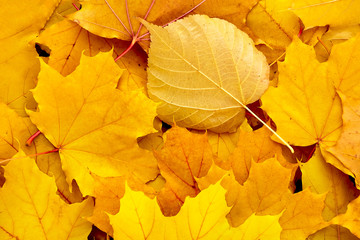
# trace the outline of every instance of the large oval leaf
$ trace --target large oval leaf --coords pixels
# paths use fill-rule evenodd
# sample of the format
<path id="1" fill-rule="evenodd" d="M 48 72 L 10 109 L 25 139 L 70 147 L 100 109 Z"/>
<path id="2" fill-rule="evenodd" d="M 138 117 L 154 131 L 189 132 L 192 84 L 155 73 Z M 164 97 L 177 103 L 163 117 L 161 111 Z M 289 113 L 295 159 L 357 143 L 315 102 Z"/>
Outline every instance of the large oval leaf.
<path id="1" fill-rule="evenodd" d="M 158 113 L 161 119 L 170 124 L 175 123 L 180 126 L 197 129 L 210 129 L 217 132 L 233 131 L 244 119 L 244 105 L 251 103 L 259 99 L 268 86 L 269 67 L 263 54 L 256 49 L 253 42 L 246 34 L 227 21 L 215 18 L 210 18 L 204 15 L 193 15 L 176 22 L 164 28 L 147 23 L 145 24 L 151 34 L 151 42 L 149 56 L 148 81 L 148 89 L 150 97 L 163 102 L 158 108 Z"/>

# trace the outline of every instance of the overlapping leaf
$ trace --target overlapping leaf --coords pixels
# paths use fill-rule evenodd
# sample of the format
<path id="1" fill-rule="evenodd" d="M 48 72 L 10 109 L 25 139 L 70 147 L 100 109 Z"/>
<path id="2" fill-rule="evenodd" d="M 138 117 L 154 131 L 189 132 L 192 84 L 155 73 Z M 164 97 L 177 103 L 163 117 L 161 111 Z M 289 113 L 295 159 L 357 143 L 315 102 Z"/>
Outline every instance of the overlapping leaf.
<path id="1" fill-rule="evenodd" d="M 243 186 L 240 186 L 235 196 L 235 200 L 232 208 L 229 214 L 229 219 L 233 227 L 234 226 L 238 226 L 244 222 L 248 217 L 254 213 L 258 215 L 277 215 L 284 209 L 290 197 L 290 190 L 288 189 L 291 173 L 291 169 L 286 169 L 280 165 L 276 158 L 271 158 L 262 163 L 253 163 L 250 172 L 249 177 Z M 233 202 L 233 196 L 227 199 L 229 203 Z M 232 195 L 231 191 L 229 194 Z"/>
<path id="2" fill-rule="evenodd" d="M 152 0 L 140 1 L 125 1 L 105 0 L 90 0 L 82 3 L 82 9 L 69 17 L 78 23 L 87 30 L 97 35 L 108 38 L 116 38 L 124 40 L 132 40 L 132 37 L 139 27 L 141 23 L 135 18 L 137 17 L 144 18 L 149 8 L 153 3 L 153 7 L 147 20 L 159 24 L 165 24 L 176 18 L 172 16 L 180 16 L 187 11 L 191 9 L 192 6 L 195 6 L 193 1 L 171 1 L 171 2 L 164 0 L 157 1 L 154 5 Z M 147 30 L 142 28 L 141 35 Z"/>
<path id="3" fill-rule="evenodd" d="M 36 50 L 32 47 L 28 46 L 29 41 L 31 41 L 45 24 L 54 9 L 60 0 L 35 1 L 27 2 L 8 2 L 4 0 L 0 1 L 1 8 L 0 13 L 2 17 L 0 24 L 1 31 L 0 36 L 0 43 L 3 49 L 0 56 L 0 69 L 1 73 L 0 80 L 0 101 L 5 103 L 22 115 L 26 115 L 24 110 L 25 106 L 29 108 L 34 108 L 34 102 L 30 95 L 29 90 L 35 86 L 35 79 L 39 69 L 39 65 L 36 56 Z M 16 15 L 16 21 L 13 19 Z"/>
<path id="4" fill-rule="evenodd" d="M 273 48 L 277 48 L 284 49 L 292 42 L 293 37 L 299 33 L 300 27 L 300 22 L 297 16 L 293 13 L 289 11 L 284 11 L 284 9 L 288 8 L 290 4 L 290 1 L 276 0 L 261 0 L 251 11 L 247 17 L 247 24 L 251 30 L 258 37 L 268 45 Z"/>
<path id="5" fill-rule="evenodd" d="M 342 123 L 341 116 L 342 112 L 340 99 L 337 95 L 335 89 L 331 80 L 326 77 L 326 63 L 320 64 L 316 59 L 314 51 L 311 47 L 304 44 L 297 39 L 287 49 L 287 54 L 284 62 L 279 65 L 279 79 L 278 88 L 270 87 L 262 98 L 264 108 L 277 125 L 277 133 L 291 144 L 299 146 L 306 146 L 318 143 L 322 146 L 331 146 L 335 144 L 340 135 Z"/>
<path id="6" fill-rule="evenodd" d="M 115 88 L 119 77 L 122 72 L 114 62 L 110 52 L 99 54 L 93 58 L 83 56 L 79 68 L 65 78 L 43 62 L 38 84 L 34 92 L 34 96 L 39 105 L 39 112 L 28 112 L 32 120 L 55 147 L 59 149 L 63 167 L 70 180 L 75 178 L 84 194 L 91 194 L 93 190 L 91 177 L 89 171 L 103 177 L 124 175 L 131 171 L 132 177 L 141 179 L 145 182 L 157 176 L 157 166 L 151 153 L 138 147 L 136 139 L 141 136 L 153 131 L 152 122 L 155 115 L 155 105 L 140 92 L 121 92 Z"/>
<path id="7" fill-rule="evenodd" d="M 166 184 L 157 197 L 163 213 L 168 216 L 175 215 L 180 209 L 187 196 L 195 197 L 200 191 L 197 185 L 196 179 L 205 176 L 213 163 L 213 155 L 206 134 L 201 135 L 189 132 L 185 129 L 176 126 L 166 133 L 166 140 L 163 149 L 160 151 L 155 151 L 155 157 L 157 158 L 160 171 L 162 175 L 166 180 Z"/>
<path id="8" fill-rule="evenodd" d="M 311 234 L 329 225 L 329 224 L 324 221 L 322 217 L 322 213 L 324 206 L 324 202 L 326 195 L 319 195 L 311 193 L 309 189 L 306 189 L 302 191 L 293 195 L 289 202 L 287 204 L 286 209 L 279 220 L 279 222 L 282 228 L 281 239 L 288 240 L 302 240 L 307 238 Z"/>
<path id="9" fill-rule="evenodd" d="M 149 55 L 148 82 L 148 88 L 149 94 L 152 98 L 164 102 L 159 106 L 157 111 L 161 119 L 169 124 L 176 122 L 177 125 L 196 129 L 209 129 L 219 132 L 233 131 L 243 121 L 244 115 L 243 106 L 257 100 L 267 88 L 269 70 L 264 56 L 256 50 L 251 39 L 244 33 L 228 22 L 218 19 L 211 19 L 204 15 L 193 15 L 164 28 L 150 24 L 145 24 L 151 34 L 151 43 Z"/>
<path id="10" fill-rule="evenodd" d="M 88 199 L 81 203 L 70 205 L 64 203 L 56 193 L 57 188 L 52 178 L 40 172 L 34 161 L 22 154 L 18 154 L 5 168 L 5 175 L 6 181 L 4 185 L 0 190 L 0 239 L 17 239 L 24 240 L 37 238 L 35 239 L 85 239 L 91 230 L 91 224 L 82 218 L 91 215 L 93 201 Z"/>
<path id="11" fill-rule="evenodd" d="M 319 194 L 326 194 L 325 202 L 325 206 L 322 214 L 323 218 L 327 221 L 340 214 L 345 213 L 349 202 L 356 198 L 359 194 L 359 192 L 347 176 L 342 172 L 331 165 L 325 162 L 324 158 L 322 157 L 319 149 L 317 149 L 313 157 L 306 163 L 300 165 L 302 173 L 302 181 L 304 189 L 308 187 L 313 192 Z M 336 225 L 332 225 L 318 233 L 313 234 L 311 239 L 321 238 L 329 239 L 333 236 L 340 237 L 346 239 L 349 235 L 348 231 Z"/>
<path id="12" fill-rule="evenodd" d="M 314 0 L 310 1 L 304 0 L 292 0 L 292 4 L 289 9 L 295 12 L 301 19 L 305 25 L 306 28 L 310 28 L 316 26 L 322 26 L 329 25 L 333 26 L 350 25 L 355 25 L 360 23 L 360 1 L 348 0 L 335 1 L 327 0 Z"/>
<path id="13" fill-rule="evenodd" d="M 264 127 L 256 131 L 251 131 L 249 132 L 240 130 L 239 139 L 237 146 L 230 157 L 231 165 L 235 177 L 238 182 L 242 184 L 247 180 L 251 168 L 252 162 L 262 162 L 270 158 L 277 156 L 277 160 L 285 167 L 292 169 L 293 167 L 290 161 L 287 160 L 283 155 L 283 150 L 280 144 L 275 142 L 270 139 L 271 133 L 269 130 Z"/>
<path id="14" fill-rule="evenodd" d="M 344 95 L 355 98 L 359 98 L 360 86 L 358 79 L 360 78 L 360 68 L 359 64 L 360 58 L 360 34 L 357 34 L 357 36 L 341 44 L 334 46 L 328 61 L 329 65 L 327 71 L 327 73 L 330 79 L 334 84 L 337 90 L 343 93 Z"/>

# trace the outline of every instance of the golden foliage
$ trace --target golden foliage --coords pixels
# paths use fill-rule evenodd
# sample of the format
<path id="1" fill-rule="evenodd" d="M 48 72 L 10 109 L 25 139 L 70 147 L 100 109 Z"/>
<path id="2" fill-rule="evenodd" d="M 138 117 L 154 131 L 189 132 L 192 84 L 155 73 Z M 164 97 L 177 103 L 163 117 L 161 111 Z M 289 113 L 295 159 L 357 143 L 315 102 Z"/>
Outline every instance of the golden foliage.
<path id="1" fill-rule="evenodd" d="M 115 240 L 126 239 L 215 239 L 278 240 L 359 239 L 360 109 L 359 92 L 360 53 L 359 0 L 227 0 L 185 1 L 91 0 L 87 1 L 53 0 L 24 2 L 0 0 L 1 9 L 0 100 L 0 239 L 108 239 L 111 235 Z M 95 227 L 102 230 L 103 238 L 95 234 Z M 293 145 L 294 154 L 285 147 L 286 143 Z"/>

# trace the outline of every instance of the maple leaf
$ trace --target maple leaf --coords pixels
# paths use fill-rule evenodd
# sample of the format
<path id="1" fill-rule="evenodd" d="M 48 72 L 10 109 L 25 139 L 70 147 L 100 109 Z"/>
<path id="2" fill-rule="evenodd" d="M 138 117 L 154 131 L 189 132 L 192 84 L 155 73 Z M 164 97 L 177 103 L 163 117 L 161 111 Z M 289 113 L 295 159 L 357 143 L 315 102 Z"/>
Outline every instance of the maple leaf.
<path id="1" fill-rule="evenodd" d="M 342 100 L 343 104 L 343 130 L 338 141 L 334 146 L 327 148 L 327 150 L 336 157 L 335 159 L 330 157 L 328 158 L 330 162 L 346 173 L 355 176 L 357 185 L 359 185 L 358 177 L 360 173 L 359 158 L 359 141 L 357 137 L 353 137 L 359 133 L 360 125 L 360 110 L 359 112 L 360 99 L 355 99 L 341 95 Z M 328 155 L 323 155 L 326 157 Z"/>
<path id="2" fill-rule="evenodd" d="M 69 20 L 65 19 L 45 29 L 36 40 L 36 42 L 49 47 L 51 53 L 47 64 L 55 69 L 64 76 L 71 74 L 79 64 L 83 50 L 86 56 L 95 56 L 99 51 L 106 52 L 111 50 L 111 45 L 108 40 L 92 34 L 83 29 L 77 24 Z"/>
<path id="3" fill-rule="evenodd" d="M 338 215 L 338 216 L 333 219 L 332 219 L 331 223 L 336 224 L 338 224 L 350 230 L 355 236 L 360 237 L 359 214 L 358 215 L 359 210 L 360 198 L 356 198 L 356 199 L 349 203 L 346 213 Z"/>
<path id="4" fill-rule="evenodd" d="M 292 145 L 303 146 L 308 146 L 319 142 L 321 147 L 334 145 L 339 137 L 341 132 L 342 121 L 341 116 L 342 111 L 340 98 L 337 95 L 334 87 L 331 81 L 326 76 L 326 63 L 319 63 L 316 59 L 314 51 L 311 47 L 304 44 L 297 38 L 287 49 L 285 61 L 279 65 L 279 79 L 278 88 L 270 87 L 262 97 L 263 107 L 277 125 L 277 133 Z"/>
<path id="5" fill-rule="evenodd" d="M 25 142 L 30 135 L 28 127 L 25 123 L 24 119 L 20 118 L 16 113 L 5 104 L 0 102 L 0 164 L 2 164 L 1 160 L 8 161 L 8 159 L 15 155 L 19 150 L 21 145 L 25 149 Z"/>
<path id="6" fill-rule="evenodd" d="M 331 224 L 326 222 L 322 219 L 322 213 L 324 206 L 325 194 L 320 195 L 312 193 L 308 188 L 302 191 L 293 195 L 287 204 L 284 212 L 279 220 L 279 222 L 282 228 L 281 237 L 282 240 L 302 240 L 307 238 L 311 234 Z"/>
<path id="7" fill-rule="evenodd" d="M 164 24 L 172 20 L 172 15 L 180 15 L 188 10 L 187 7 L 192 6 L 193 1 L 172 2 L 162 0 L 156 3 L 152 0 L 140 1 L 131 1 L 119 2 L 112 0 L 101 1 L 97 0 L 90 1 L 82 2 L 82 9 L 72 15 L 68 16 L 71 19 L 77 22 L 84 28 L 97 35 L 108 38 L 116 38 L 124 40 L 133 40 L 133 36 L 135 36 L 134 29 L 139 29 L 137 36 L 144 34 L 144 28 L 141 32 L 140 21 L 133 21 L 134 17 L 143 17 L 148 15 L 151 9 L 151 13 L 147 19 L 152 22 L 154 21 L 158 24 Z"/>
<path id="8" fill-rule="evenodd" d="M 291 174 L 291 169 L 286 169 L 280 165 L 276 158 L 272 158 L 260 163 L 253 163 L 247 180 L 244 184 L 244 186 L 240 186 L 236 195 L 232 195 L 235 197 L 235 201 L 231 199 L 227 198 L 228 204 L 234 202 L 233 206 L 228 217 L 232 226 L 238 226 L 254 213 L 258 215 L 277 215 L 284 209 L 290 197 L 290 192 L 288 188 Z"/>
<path id="9" fill-rule="evenodd" d="M 44 28 L 45 30 L 55 24 L 63 20 L 65 16 L 75 12 L 78 10 L 78 6 L 80 6 L 80 4 L 78 0 L 61 0 L 60 2 L 53 12 L 51 16 L 46 23 L 46 24 Z"/>
<path id="10" fill-rule="evenodd" d="M 92 194 L 93 188 L 91 182 L 93 181 L 88 170 L 101 177 L 120 176 L 131 172 L 131 177 L 141 179 L 145 182 L 155 177 L 158 171 L 155 160 L 150 153 L 138 147 L 136 139 L 141 136 L 153 131 L 152 124 L 156 106 L 140 92 L 123 92 L 115 89 L 121 71 L 114 62 L 110 53 L 100 53 L 94 58 L 83 56 L 79 67 L 71 74 L 65 78 L 56 71 L 42 62 L 42 69 L 39 75 L 39 80 L 37 87 L 33 90 L 34 96 L 39 105 L 39 112 L 28 112 L 32 120 L 40 130 L 59 151 L 64 170 L 67 174 L 69 180 L 76 179 L 81 189 L 84 194 Z M 113 145 L 114 141 L 118 143 Z"/>
<path id="11" fill-rule="evenodd" d="M 29 90 L 35 86 L 35 79 L 39 69 L 39 65 L 36 59 L 36 52 L 34 48 L 28 46 L 28 42 L 33 39 L 43 26 L 60 0 L 53 0 L 29 2 L 9 2 L 2 0 L 0 3 L 2 7 L 0 11 L 1 16 L 16 16 L 16 21 L 11 17 L 7 18 L 3 17 L 0 26 L 2 30 L 0 34 L 0 43 L 3 48 L 0 57 L 0 69 L 1 73 L 0 82 L 0 101 L 5 103 L 22 115 L 26 116 L 24 107 L 26 104 L 28 108 L 34 108 L 34 102 L 30 95 Z"/>
<path id="12" fill-rule="evenodd" d="M 178 215 L 171 217 L 164 217 L 161 213 L 160 209 L 155 200 L 147 197 L 141 192 L 135 192 L 126 186 L 125 196 L 120 200 L 121 204 L 120 211 L 114 216 L 109 215 L 111 223 L 114 229 L 114 239 L 200 239 L 218 239 L 222 236 L 230 233 L 231 228 L 228 224 L 225 215 L 228 209 L 224 196 L 225 190 L 218 184 L 211 186 L 200 193 L 194 198 L 187 198 L 184 205 Z"/>
<path id="13" fill-rule="evenodd" d="M 320 152 L 318 147 L 312 158 L 307 162 L 299 165 L 301 169 L 302 175 L 302 180 L 303 188 L 309 188 L 313 192 L 319 194 L 327 193 L 325 201 L 325 207 L 323 211 L 323 215 L 324 219 L 328 221 L 339 214 L 344 213 L 349 202 L 356 198 L 359 194 L 359 192 L 355 187 L 348 177 L 342 172 L 326 162 Z"/>
<path id="14" fill-rule="evenodd" d="M 189 132 L 185 129 L 175 126 L 166 133 L 165 138 L 166 138 L 164 146 L 160 151 L 155 151 L 154 154 L 157 159 L 161 175 L 166 179 L 166 184 L 157 197 L 158 201 L 163 213 L 167 216 L 176 214 L 179 210 L 187 196 L 195 197 L 200 191 L 197 185 L 196 179 L 205 176 L 213 163 L 213 155 L 206 134 L 201 135 Z"/>
<path id="15" fill-rule="evenodd" d="M 280 239 L 280 235 L 282 229 L 279 223 L 280 214 L 273 216 L 259 216 L 252 214 L 242 225 L 235 229 L 233 229 L 234 235 L 231 239 L 261 240 L 276 240 Z"/>
<path id="16" fill-rule="evenodd" d="M 118 41 L 102 38 L 89 32 L 70 20 L 65 19 L 44 30 L 36 40 L 36 42 L 46 46 L 50 49 L 51 53 L 47 63 L 52 67 L 65 76 L 73 72 L 79 63 L 82 52 L 88 56 L 94 56 L 100 51 L 105 52 L 114 47 L 114 55 L 118 55 L 128 47 L 128 43 L 124 41 Z M 138 46 L 131 49 L 133 50 L 116 62 L 124 71 L 119 81 L 118 86 L 121 89 L 128 90 L 126 89 L 134 90 L 140 88 L 144 88 L 146 79 L 146 73 L 144 69 L 146 68 L 146 54 Z"/>
<path id="17" fill-rule="evenodd" d="M 252 162 L 261 162 L 265 161 L 270 158 L 277 156 L 277 160 L 281 163 L 282 166 L 295 170 L 293 164 L 284 157 L 283 152 L 281 145 L 275 142 L 270 139 L 271 133 L 269 130 L 263 127 L 255 131 L 240 131 L 239 138 L 237 145 L 232 154 L 230 158 L 232 169 L 234 173 L 235 178 L 241 185 L 247 180 L 251 167 Z"/>
<path id="18" fill-rule="evenodd" d="M 120 206 L 120 200 L 123 196 L 125 192 L 125 177 L 107 177 L 107 178 L 96 176 L 95 174 L 91 174 L 94 179 L 95 186 L 94 189 L 94 196 L 96 199 L 93 215 L 86 218 L 100 229 L 110 235 L 113 235 L 113 231 L 108 215 L 105 213 L 115 214 L 119 212 Z"/>
<path id="19" fill-rule="evenodd" d="M 268 87 L 268 67 L 264 55 L 256 50 L 252 41 L 245 33 L 239 30 L 233 25 L 223 20 L 210 18 L 204 15 L 193 15 L 176 22 L 165 28 L 146 23 L 144 23 L 151 33 L 151 44 L 149 53 L 148 84 L 148 91 L 151 98 L 163 102 L 157 109 L 160 119 L 171 125 L 174 121 L 179 126 L 197 129 L 208 129 L 220 132 L 234 131 L 244 119 L 244 108 L 246 104 L 256 101 Z M 183 46 L 179 49 L 179 40 Z"/>
<path id="20" fill-rule="evenodd" d="M 300 27 L 300 22 L 297 16 L 293 13 L 289 11 L 282 11 L 287 8 L 290 2 L 289 1 L 275 0 L 268 1 L 264 0 L 261 0 L 250 12 L 247 16 L 247 24 L 253 33 L 268 45 L 269 45 L 273 48 L 277 48 L 284 49 L 292 42 L 293 36 L 295 36 L 299 33 Z"/>
<path id="21" fill-rule="evenodd" d="M 0 190 L 0 239 L 21 239 L 19 240 L 34 239 L 35 235 L 37 239 L 85 239 L 91 230 L 91 224 L 82 218 L 91 215 L 93 201 L 88 199 L 81 203 L 69 205 L 63 202 L 56 193 L 56 186 L 52 178 L 40 172 L 34 161 L 28 157 L 24 157 L 23 153 L 19 153 L 16 158 L 11 161 L 5 168 L 5 175 L 6 181 L 4 185 Z"/>
<path id="22" fill-rule="evenodd" d="M 359 64 L 360 58 L 360 34 L 358 34 L 354 37 L 345 42 L 334 46 L 329 57 L 328 64 L 327 73 L 329 77 L 333 82 L 336 89 L 345 95 L 350 97 L 357 98 L 359 97 L 360 88 L 360 84 L 357 80 L 360 76 L 360 68 Z"/>

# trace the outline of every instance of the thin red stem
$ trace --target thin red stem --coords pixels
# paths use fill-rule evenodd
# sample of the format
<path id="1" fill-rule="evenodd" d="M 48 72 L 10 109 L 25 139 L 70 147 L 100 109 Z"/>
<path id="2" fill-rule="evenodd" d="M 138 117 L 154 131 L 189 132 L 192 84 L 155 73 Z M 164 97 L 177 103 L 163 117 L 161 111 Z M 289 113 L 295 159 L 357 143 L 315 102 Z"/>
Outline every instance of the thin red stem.
<path id="1" fill-rule="evenodd" d="M 29 146 L 30 146 L 34 139 L 41 134 L 41 131 L 39 130 L 31 136 L 26 142 L 26 145 Z"/>
<path id="2" fill-rule="evenodd" d="M 72 4 L 76 9 L 77 11 L 81 10 L 75 5 L 77 4 L 73 3 Z"/>
<path id="3" fill-rule="evenodd" d="M 134 37 L 134 34 L 132 24 L 130 18 L 129 10 L 128 6 L 128 2 L 129 1 L 125 0 L 125 4 L 127 17 L 129 25 L 131 32 L 131 36 Z"/>
<path id="4" fill-rule="evenodd" d="M 299 34 L 298 32 L 298 37 L 300 37 L 302 35 L 304 28 L 300 27 Z"/>
<path id="5" fill-rule="evenodd" d="M 131 43 L 128 48 L 123 51 L 120 55 L 116 57 L 115 62 L 117 61 L 132 49 L 136 42 L 143 40 L 145 39 L 142 39 L 150 33 L 148 32 L 144 34 L 139 37 L 140 32 L 143 25 L 141 22 L 137 32 L 135 36 L 133 34 L 133 39 Z M 177 20 L 182 18 L 187 15 L 193 11 L 206 1 L 207 0 L 203 0 L 191 9 L 185 13 L 166 24 L 161 27 L 164 27 L 173 22 Z M 126 5 L 127 16 L 129 23 L 129 24 L 131 27 L 132 35 L 133 33 L 130 17 L 127 0 L 125 1 Z M 153 0 L 146 13 L 144 17 L 145 21 L 148 16 L 155 3 L 155 0 Z M 106 0 L 104 1 L 108 4 L 109 8 L 110 6 Z"/>
<path id="6" fill-rule="evenodd" d="M 136 42 L 137 42 L 136 39 L 133 39 L 131 43 L 128 48 L 123 51 L 114 61 L 116 62 L 117 61 L 122 57 L 128 52 L 132 49 Z"/>
<path id="7" fill-rule="evenodd" d="M 312 150 L 309 155 L 307 159 L 307 161 L 311 158 L 315 151 L 317 146 L 316 147 L 316 143 L 314 147 Z"/>
<path id="8" fill-rule="evenodd" d="M 153 0 L 150 6 L 147 11 L 147 12 L 144 17 L 144 20 L 146 20 L 154 4 L 155 4 L 155 0 Z M 141 22 L 140 25 L 136 34 L 137 39 L 140 32 L 143 25 Z"/>
<path id="9" fill-rule="evenodd" d="M 41 155 L 43 155 L 51 153 L 58 152 L 59 150 L 60 149 L 57 148 L 53 149 L 49 151 L 33 154 L 20 157 L 6 159 L 4 160 L 0 160 L 0 165 L 10 161 L 14 159 L 21 159 L 27 157 L 35 157 Z"/>

